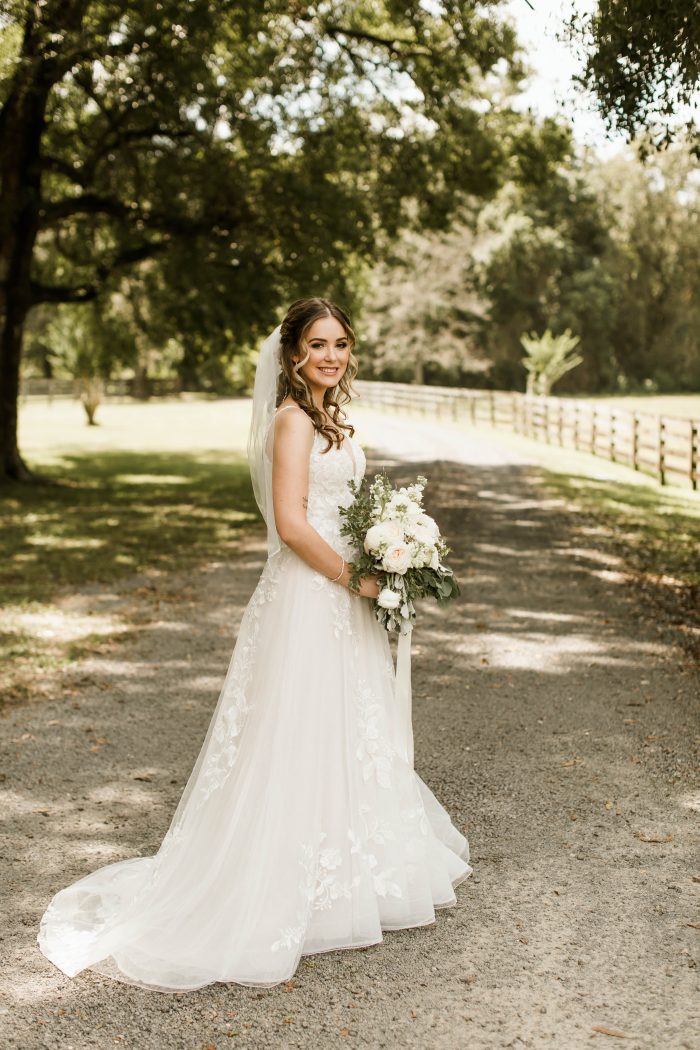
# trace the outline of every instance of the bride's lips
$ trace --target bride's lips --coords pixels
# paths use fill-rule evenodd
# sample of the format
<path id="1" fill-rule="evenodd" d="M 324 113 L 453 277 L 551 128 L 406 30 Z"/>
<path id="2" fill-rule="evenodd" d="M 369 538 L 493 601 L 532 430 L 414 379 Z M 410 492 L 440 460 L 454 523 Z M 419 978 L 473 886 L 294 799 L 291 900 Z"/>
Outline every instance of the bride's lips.
<path id="1" fill-rule="evenodd" d="M 320 366 L 317 366 L 317 370 L 322 373 L 322 374 L 331 378 L 337 375 L 340 371 L 339 367 L 328 368 Z"/>

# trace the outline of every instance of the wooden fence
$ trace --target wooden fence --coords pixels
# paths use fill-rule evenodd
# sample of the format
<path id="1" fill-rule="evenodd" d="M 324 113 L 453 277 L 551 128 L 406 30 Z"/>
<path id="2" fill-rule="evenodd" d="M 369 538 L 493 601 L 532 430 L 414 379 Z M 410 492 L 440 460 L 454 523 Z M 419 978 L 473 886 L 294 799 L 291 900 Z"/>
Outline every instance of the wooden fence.
<path id="1" fill-rule="evenodd" d="M 79 398 L 83 388 L 79 379 L 48 379 L 37 377 L 31 377 L 22 381 L 20 397 L 37 396 L 44 397 L 50 400 L 55 397 Z M 148 396 L 173 396 L 181 393 L 181 385 L 178 378 L 150 378 L 146 380 L 146 389 Z M 102 394 L 106 397 L 135 397 L 137 393 L 137 381 L 133 379 L 114 379 L 104 381 Z"/>
<path id="2" fill-rule="evenodd" d="M 361 397 L 358 403 L 377 408 L 416 413 L 508 429 L 533 439 L 590 453 L 653 475 L 663 484 L 689 484 L 694 491 L 698 489 L 700 453 L 700 421 L 610 407 L 600 403 L 568 398 L 533 396 L 515 392 L 425 386 L 357 380 L 353 385 Z"/>

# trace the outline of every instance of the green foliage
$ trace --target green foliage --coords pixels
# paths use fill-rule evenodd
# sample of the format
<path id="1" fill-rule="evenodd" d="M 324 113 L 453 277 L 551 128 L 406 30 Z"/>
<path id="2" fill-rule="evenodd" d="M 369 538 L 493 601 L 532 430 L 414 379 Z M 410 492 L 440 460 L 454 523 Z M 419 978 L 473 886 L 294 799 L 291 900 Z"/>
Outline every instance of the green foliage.
<path id="1" fill-rule="evenodd" d="M 583 359 L 580 355 L 571 353 L 581 340 L 568 329 L 556 336 L 548 329 L 540 336 L 533 332 L 528 335 L 521 336 L 521 342 L 526 352 L 526 357 L 522 362 L 528 373 L 527 393 L 548 396 L 554 384 L 565 374 L 582 363 Z"/>
<path id="2" fill-rule="evenodd" d="M 389 259 L 376 267 L 369 279 L 361 326 L 363 376 L 451 385 L 523 388 L 521 335 L 526 331 L 577 332 L 582 363 L 562 378 L 560 390 L 570 393 L 696 390 L 700 388 L 700 192 L 696 164 L 688 147 L 678 144 L 642 163 L 632 148 L 608 160 L 571 154 L 551 164 L 543 181 L 509 182 L 492 201 L 461 214 L 448 233 L 403 233 Z"/>
<path id="3" fill-rule="evenodd" d="M 697 251 L 700 235 L 700 195 L 694 163 L 687 150 L 679 146 L 642 164 L 631 152 L 604 162 L 591 158 L 573 162 L 552 180 L 548 195 L 527 194 L 511 186 L 481 213 L 474 270 L 474 284 L 487 303 L 479 342 L 494 365 L 490 375 L 495 386 L 520 387 L 520 336 L 523 331 L 551 329 L 556 335 L 568 328 L 578 333 L 583 363 L 562 382 L 569 393 L 643 389 L 652 381 L 661 390 L 693 390 L 700 384 L 700 256 Z"/>
<path id="4" fill-rule="evenodd" d="M 695 107 L 700 83 L 700 11 L 697 0 L 666 0 L 662 3 L 645 0 L 599 0 L 591 15 L 573 15 L 570 21 L 570 31 L 582 44 L 587 54 L 584 68 L 579 80 L 597 99 L 600 109 L 610 128 L 616 128 L 632 139 L 646 130 L 653 146 L 666 146 L 683 123 L 693 129 L 692 117 L 682 118 L 683 107 Z"/>
<path id="5" fill-rule="evenodd" d="M 512 28 L 497 18 L 495 3 L 482 9 L 465 0 L 447 5 L 335 2 L 304 4 L 154 0 L 127 6 L 115 0 L 97 0 L 65 14 L 58 4 L 7 3 L 2 34 L 0 97 L 7 107 L 15 104 L 30 68 L 25 53 L 31 48 L 47 57 L 46 75 L 54 75 L 42 136 L 42 202 L 32 264 L 33 302 L 75 302 L 98 298 L 105 313 L 114 294 L 148 303 L 137 322 L 145 337 L 137 355 L 175 339 L 182 344 L 182 374 L 196 381 L 211 361 L 222 362 L 256 343 L 288 300 L 307 294 L 331 295 L 352 310 L 357 304 L 358 275 L 368 259 L 376 259 L 402 226 L 444 228 L 463 196 L 495 193 L 509 162 L 496 105 L 474 105 L 520 75 Z"/>
<path id="6" fill-rule="evenodd" d="M 473 386 L 485 386 L 492 359 L 481 338 L 485 309 L 484 297 L 471 276 L 475 254 L 480 250 L 479 215 L 484 202 L 473 197 L 463 204 L 446 231 L 406 230 L 396 239 L 389 254 L 375 265 L 361 288 L 363 304 L 358 324 L 362 337 L 362 376 L 398 381 Z M 516 192 L 547 196 L 547 187 L 556 181 L 558 169 L 572 148 L 568 127 L 549 119 L 538 125 L 532 118 L 512 113 L 500 119 L 510 187 Z"/>

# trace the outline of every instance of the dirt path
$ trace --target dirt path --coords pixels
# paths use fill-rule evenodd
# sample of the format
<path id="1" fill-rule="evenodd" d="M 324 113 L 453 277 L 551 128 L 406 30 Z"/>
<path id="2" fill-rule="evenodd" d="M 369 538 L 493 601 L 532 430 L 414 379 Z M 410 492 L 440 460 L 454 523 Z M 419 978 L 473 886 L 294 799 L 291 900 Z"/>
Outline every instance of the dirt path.
<path id="1" fill-rule="evenodd" d="M 699 679 L 617 574 L 615 565 L 583 540 L 562 507 L 547 500 L 524 459 L 480 431 L 466 437 L 424 422 L 381 421 L 356 411 L 359 436 L 375 448 L 367 469 L 385 466 L 401 481 L 423 472 L 430 478 L 427 503 L 445 527 L 464 598 L 447 612 L 426 609 L 414 636 L 413 685 L 417 769 L 470 837 L 475 876 L 458 888 L 458 907 L 440 912 L 433 927 L 387 934 L 381 946 L 303 959 L 293 983 L 266 990 L 219 986 L 182 996 L 148 993 L 85 973 L 71 982 L 46 962 L 35 947 L 36 925 L 52 892 L 99 865 L 157 849 L 206 730 L 243 610 L 263 565 L 263 545 L 255 538 L 234 564 L 212 563 L 189 575 L 133 580 L 107 592 L 93 588 L 62 603 L 67 613 L 113 616 L 124 611 L 141 623 L 129 639 L 95 654 L 76 669 L 74 700 L 30 705 L 2 722 L 5 836 L 0 875 L 5 892 L 2 1047 L 184 1049 L 289 1047 L 576 1048 L 597 1043 L 642 1048 L 700 1048 L 698 955 L 700 871 L 697 830 L 698 786 L 692 779 Z"/>

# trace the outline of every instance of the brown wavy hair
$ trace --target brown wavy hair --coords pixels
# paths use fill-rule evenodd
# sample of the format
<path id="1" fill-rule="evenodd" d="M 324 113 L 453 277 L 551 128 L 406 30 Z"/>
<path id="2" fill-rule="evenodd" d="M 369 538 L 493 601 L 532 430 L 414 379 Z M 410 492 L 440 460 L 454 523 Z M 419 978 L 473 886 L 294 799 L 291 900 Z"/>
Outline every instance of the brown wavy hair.
<path id="1" fill-rule="evenodd" d="M 323 451 L 328 452 L 334 443 L 340 449 L 345 430 L 353 437 L 355 429 L 353 425 L 344 421 L 345 414 L 340 406 L 348 403 L 352 396 L 352 382 L 358 372 L 358 364 L 353 352 L 356 340 L 348 315 L 337 305 L 325 298 L 311 297 L 297 300 L 291 304 L 282 322 L 280 335 L 281 343 L 280 352 L 282 369 L 279 377 L 276 403 L 277 407 L 288 394 L 311 419 L 316 430 L 327 438 L 328 444 Z M 334 316 L 345 330 L 351 348 L 346 369 L 338 384 L 324 392 L 323 406 L 332 418 L 331 423 L 314 404 L 309 384 L 299 370 L 308 355 L 303 344 L 308 330 L 317 319 Z M 292 359 L 294 352 L 304 355 L 297 364 Z"/>

